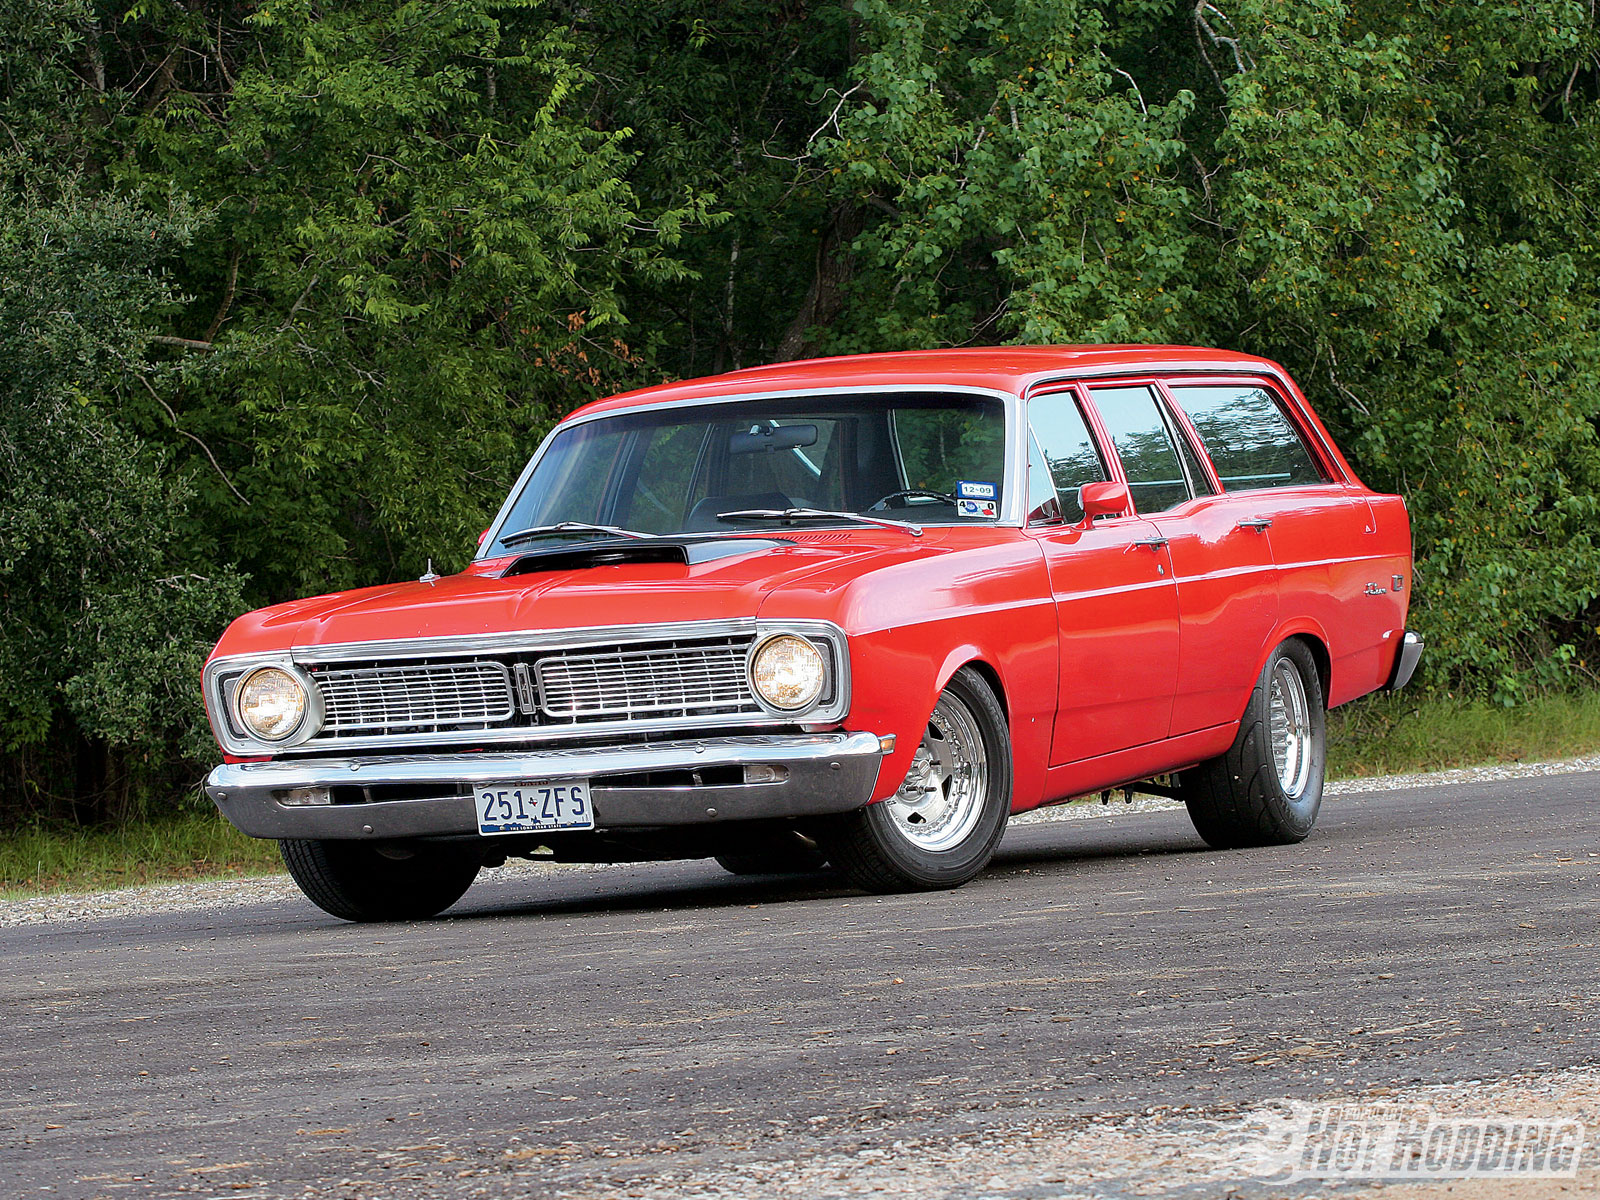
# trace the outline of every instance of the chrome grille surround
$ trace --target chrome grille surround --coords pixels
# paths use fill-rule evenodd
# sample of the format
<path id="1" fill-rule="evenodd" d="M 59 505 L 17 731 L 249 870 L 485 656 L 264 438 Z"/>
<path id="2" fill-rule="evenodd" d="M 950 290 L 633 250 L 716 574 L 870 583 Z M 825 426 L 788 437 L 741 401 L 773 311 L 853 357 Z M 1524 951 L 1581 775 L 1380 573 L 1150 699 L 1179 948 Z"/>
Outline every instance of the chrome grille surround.
<path id="1" fill-rule="evenodd" d="M 213 729 L 225 751 L 238 756 L 327 754 L 334 751 L 388 751 L 410 747 L 530 744 L 694 730 L 794 726 L 823 729 L 842 720 L 850 705 L 849 648 L 844 631 L 830 622 L 742 619 L 316 645 L 271 653 L 230 655 L 213 659 L 206 666 L 203 685 Z M 224 700 L 245 672 L 266 664 L 283 665 L 312 681 L 320 702 L 323 680 L 355 680 L 365 676 L 466 669 L 473 679 L 484 665 L 506 671 L 505 694 L 511 709 L 504 718 L 478 716 L 482 707 L 432 711 L 437 723 L 377 726 L 350 722 L 374 720 L 370 686 L 366 711 L 346 707 L 337 724 L 330 720 L 292 745 L 271 746 L 244 735 Z M 797 633 L 815 642 L 829 663 L 829 683 L 819 703 L 803 714 L 781 713 L 763 707 L 750 689 L 747 663 L 751 647 L 771 634 Z M 402 720 L 418 719 L 413 709 L 395 709 Z M 612 680 L 597 693 L 592 680 Z"/>

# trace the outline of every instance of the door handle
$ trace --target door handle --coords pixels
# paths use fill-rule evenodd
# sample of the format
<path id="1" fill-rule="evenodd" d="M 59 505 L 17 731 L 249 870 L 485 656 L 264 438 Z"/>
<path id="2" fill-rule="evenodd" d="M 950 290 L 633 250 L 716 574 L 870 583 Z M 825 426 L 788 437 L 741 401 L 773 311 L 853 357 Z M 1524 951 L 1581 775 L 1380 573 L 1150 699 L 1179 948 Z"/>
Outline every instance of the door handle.
<path id="1" fill-rule="evenodd" d="M 1130 549 L 1137 547 L 1146 548 L 1157 550 L 1169 544 L 1169 539 L 1158 535 L 1132 541 L 1125 549 L 1125 553 Z"/>
<path id="2" fill-rule="evenodd" d="M 1261 532 L 1271 527 L 1273 523 L 1272 518 L 1257 516 L 1241 519 L 1235 527 L 1252 529 Z"/>

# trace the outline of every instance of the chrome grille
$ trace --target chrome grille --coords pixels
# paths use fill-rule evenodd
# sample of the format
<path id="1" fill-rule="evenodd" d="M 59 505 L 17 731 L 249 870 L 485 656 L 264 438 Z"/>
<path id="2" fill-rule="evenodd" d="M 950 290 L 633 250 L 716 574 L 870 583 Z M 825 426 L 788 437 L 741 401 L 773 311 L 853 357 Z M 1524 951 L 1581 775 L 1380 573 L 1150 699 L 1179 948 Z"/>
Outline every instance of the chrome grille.
<path id="1" fill-rule="evenodd" d="M 559 720 L 673 716 L 715 712 L 761 712 L 747 681 L 746 660 L 751 639 L 738 639 L 547 656 L 535 665 L 540 708 L 548 718 Z"/>
<path id="2" fill-rule="evenodd" d="M 482 726 L 510 719 L 515 710 L 508 669 L 499 662 L 477 660 L 447 663 L 424 663 L 392 667 L 320 668 L 312 671 L 322 696 L 325 712 L 322 736 L 362 731 L 430 730 Z"/>

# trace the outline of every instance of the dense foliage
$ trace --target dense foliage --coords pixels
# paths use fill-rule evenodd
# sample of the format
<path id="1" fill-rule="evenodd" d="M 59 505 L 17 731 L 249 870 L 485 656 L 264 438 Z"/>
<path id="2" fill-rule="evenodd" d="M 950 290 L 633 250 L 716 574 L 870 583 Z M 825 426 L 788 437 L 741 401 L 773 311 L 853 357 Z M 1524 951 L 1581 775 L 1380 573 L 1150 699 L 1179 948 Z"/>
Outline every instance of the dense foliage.
<path id="1" fill-rule="evenodd" d="M 1590 4 L 1555 0 L 1419 5 L 1392 0 L 918 0 L 666 0 L 652 5 L 579 4 L 566 0 L 0 0 L 0 743 L 8 812 L 102 814 L 194 774 L 197 663 L 231 612 L 245 605 L 458 565 L 543 428 L 582 400 L 627 386 L 814 353 L 999 342 L 1188 341 L 1266 353 L 1294 371 L 1369 483 L 1408 495 L 1418 536 L 1417 623 L 1429 636 L 1429 679 L 1505 701 L 1590 679 L 1597 640 L 1600 371 L 1600 28 Z"/>

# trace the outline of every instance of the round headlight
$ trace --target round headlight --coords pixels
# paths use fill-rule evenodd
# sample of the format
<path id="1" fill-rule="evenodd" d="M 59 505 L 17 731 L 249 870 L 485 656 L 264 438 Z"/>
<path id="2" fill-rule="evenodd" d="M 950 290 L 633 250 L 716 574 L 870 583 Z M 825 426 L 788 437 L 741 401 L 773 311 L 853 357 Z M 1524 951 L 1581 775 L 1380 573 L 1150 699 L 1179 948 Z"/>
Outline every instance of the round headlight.
<path id="1" fill-rule="evenodd" d="M 277 667 L 264 667 L 252 672 L 240 682 L 236 696 L 236 710 L 245 729 L 256 738 L 267 741 L 282 741 L 296 732 L 304 721 L 308 705 L 307 691 L 297 678 L 289 672 Z"/>
<path id="2" fill-rule="evenodd" d="M 758 648 L 751 661 L 752 684 L 762 700 L 772 707 L 786 711 L 797 711 L 811 706 L 822 693 L 826 680 L 826 666 L 821 652 L 810 642 L 798 636 L 785 634 L 770 638 Z"/>

